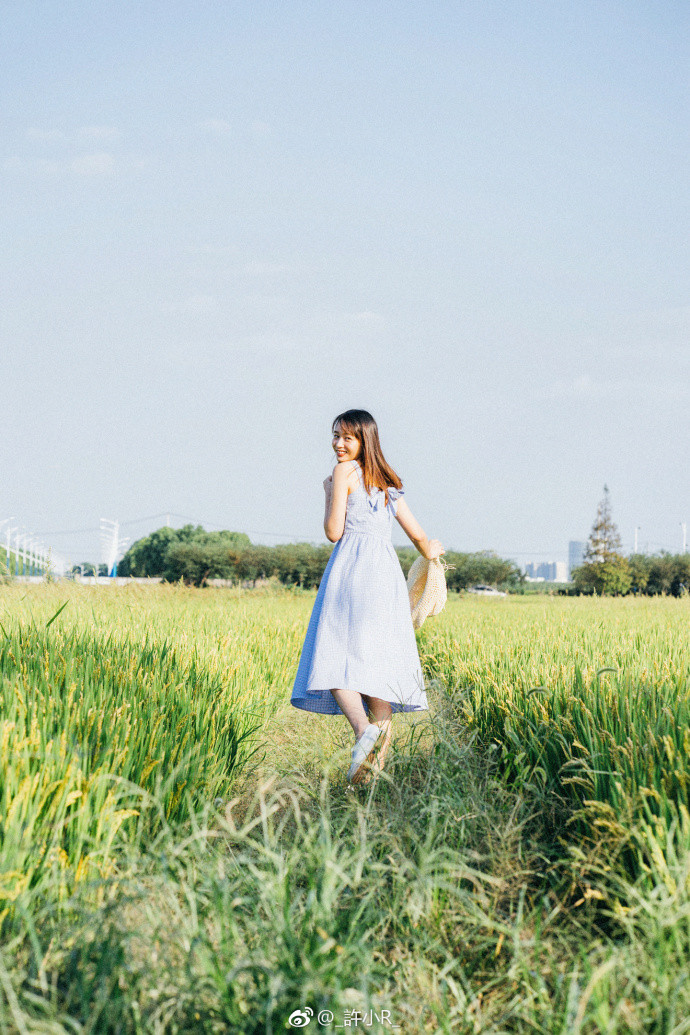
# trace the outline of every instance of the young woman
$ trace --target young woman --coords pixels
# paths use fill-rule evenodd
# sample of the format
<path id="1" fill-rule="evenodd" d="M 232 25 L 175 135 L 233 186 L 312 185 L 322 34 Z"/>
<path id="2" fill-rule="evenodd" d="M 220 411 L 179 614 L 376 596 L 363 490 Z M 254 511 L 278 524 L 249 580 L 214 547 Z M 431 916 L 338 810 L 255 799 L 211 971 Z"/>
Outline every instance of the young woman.
<path id="1" fill-rule="evenodd" d="M 429 540 L 404 501 L 401 479 L 384 459 L 375 420 L 368 411 L 352 409 L 340 414 L 333 422 L 333 448 L 338 459 L 332 474 L 323 482 L 326 496 L 324 527 L 327 538 L 336 545 L 324 572 L 310 619 L 290 701 L 297 708 L 325 714 L 344 714 L 354 729 L 355 741 L 347 779 L 354 784 L 368 780 L 371 770 L 381 769 L 390 743 L 392 712 L 426 710 L 428 706 L 412 622 L 405 578 L 390 538 L 394 517 L 423 556 L 433 559 L 445 552 L 439 540 Z"/>

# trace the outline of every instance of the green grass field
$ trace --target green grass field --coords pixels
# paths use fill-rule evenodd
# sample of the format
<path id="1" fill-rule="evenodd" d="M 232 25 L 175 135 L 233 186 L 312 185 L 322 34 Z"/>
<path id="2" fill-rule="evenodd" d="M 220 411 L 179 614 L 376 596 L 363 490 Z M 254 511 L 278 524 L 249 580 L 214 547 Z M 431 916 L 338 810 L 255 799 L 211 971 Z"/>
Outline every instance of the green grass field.
<path id="1" fill-rule="evenodd" d="M 22 586 L 0 584 L 0 1032 L 282 1032 L 295 1009 L 313 1009 L 313 1028 L 401 1032 L 676 1033 L 690 1031 L 690 814 L 689 789 L 690 600 L 659 598 L 617 600 L 531 596 L 495 600 L 457 597 L 418 634 L 431 711 L 394 718 L 395 740 L 384 775 L 356 791 L 344 783 L 353 737 L 344 719 L 303 713 L 289 706 L 290 691 L 314 594 L 276 588 L 252 591 L 148 587 Z M 334 1012 L 330 1026 L 316 1023 L 319 1010 Z"/>

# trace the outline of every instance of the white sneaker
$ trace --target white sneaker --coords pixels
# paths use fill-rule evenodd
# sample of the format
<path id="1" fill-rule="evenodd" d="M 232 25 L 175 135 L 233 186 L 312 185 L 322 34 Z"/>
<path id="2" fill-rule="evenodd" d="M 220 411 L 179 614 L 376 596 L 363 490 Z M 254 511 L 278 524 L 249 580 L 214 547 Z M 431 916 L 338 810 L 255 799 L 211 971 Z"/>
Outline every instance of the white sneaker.
<path id="1" fill-rule="evenodd" d="M 383 731 L 377 724 L 369 724 L 364 732 L 356 742 L 352 752 L 352 762 L 347 774 L 347 781 L 353 783 L 360 783 L 369 766 L 364 764 L 371 762 L 374 756 L 376 744 Z"/>

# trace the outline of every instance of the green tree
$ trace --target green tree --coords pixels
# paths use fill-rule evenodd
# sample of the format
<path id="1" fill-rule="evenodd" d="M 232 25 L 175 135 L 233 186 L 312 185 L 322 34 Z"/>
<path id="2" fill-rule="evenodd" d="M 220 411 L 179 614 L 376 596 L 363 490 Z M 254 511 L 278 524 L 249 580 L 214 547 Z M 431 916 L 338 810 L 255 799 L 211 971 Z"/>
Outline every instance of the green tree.
<path id="1" fill-rule="evenodd" d="M 649 595 L 665 595 L 682 596 L 690 591 L 690 554 L 672 555 L 663 551 L 659 554 L 652 556 L 634 554 L 627 559 L 632 581 L 631 588 L 633 592 Z"/>
<path id="2" fill-rule="evenodd" d="M 616 596 L 629 594 L 632 583 L 632 575 L 628 560 L 623 556 L 617 556 L 603 562 L 599 565 L 598 573 L 600 581 L 599 593 Z"/>
<path id="3" fill-rule="evenodd" d="M 604 485 L 604 495 L 597 508 L 597 514 L 589 538 L 584 557 L 586 563 L 598 563 L 610 560 L 621 555 L 621 539 L 617 528 L 612 518 L 608 487 Z"/>
<path id="4" fill-rule="evenodd" d="M 163 527 L 144 537 L 133 544 L 118 565 L 118 574 L 142 577 L 187 578 L 191 581 L 204 577 L 199 574 L 199 566 L 204 565 L 214 573 L 206 577 L 226 577 L 217 571 L 222 566 L 220 555 L 230 549 L 242 549 L 251 545 L 250 539 L 246 534 L 225 530 L 208 532 L 200 525 L 188 524 L 179 529 Z M 178 546 L 192 546 L 198 549 L 179 552 L 171 560 L 171 552 Z M 207 563 L 202 556 L 203 551 L 211 552 Z M 185 566 L 188 563 L 192 565 L 188 572 Z"/>
<path id="5" fill-rule="evenodd" d="M 672 592 L 677 596 L 684 596 L 690 593 L 690 554 L 686 554 L 676 556 L 676 563 L 674 581 L 672 587 Z"/>
<path id="6" fill-rule="evenodd" d="M 649 559 L 650 567 L 647 591 L 648 595 L 669 595 L 680 596 L 690 591 L 690 554 L 672 555 L 663 551 L 658 555 Z"/>
<path id="7" fill-rule="evenodd" d="M 633 571 L 629 562 L 621 553 L 621 537 L 612 517 L 608 486 L 605 485 L 603 497 L 598 506 L 596 515 L 585 552 L 584 564 L 572 572 L 572 578 L 579 592 L 612 595 L 626 595 L 633 585 Z"/>
<path id="8" fill-rule="evenodd" d="M 82 562 L 82 563 L 71 566 L 70 575 L 89 576 L 93 576 L 98 573 L 95 565 L 91 562 Z"/>
<path id="9" fill-rule="evenodd" d="M 132 544 L 118 565 L 119 574 L 141 577 L 150 577 L 161 576 L 165 567 L 167 551 L 172 544 L 180 541 L 178 530 L 167 527 L 163 527 Z"/>
<path id="10" fill-rule="evenodd" d="M 633 554 L 628 559 L 632 579 L 631 588 L 632 592 L 644 594 L 648 592 L 648 586 L 652 565 L 652 559 L 642 554 Z"/>

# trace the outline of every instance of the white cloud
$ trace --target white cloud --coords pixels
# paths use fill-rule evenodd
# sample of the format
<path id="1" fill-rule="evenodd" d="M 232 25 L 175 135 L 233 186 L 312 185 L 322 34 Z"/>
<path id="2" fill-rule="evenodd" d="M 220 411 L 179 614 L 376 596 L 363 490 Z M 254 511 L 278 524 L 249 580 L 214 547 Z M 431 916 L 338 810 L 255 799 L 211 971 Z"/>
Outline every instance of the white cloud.
<path id="1" fill-rule="evenodd" d="M 94 124 L 83 126 L 68 132 L 55 128 L 29 127 L 26 131 L 26 139 L 38 143 L 53 144 L 58 143 L 67 144 L 82 141 L 111 141 L 117 139 L 120 135 L 120 131 L 114 126 Z"/>
<path id="2" fill-rule="evenodd" d="M 222 119 L 207 119 L 199 123 L 200 127 L 204 130 L 216 136 L 227 136 L 233 131 L 230 123 Z"/>
<path id="3" fill-rule="evenodd" d="M 71 170 L 81 176 L 94 176 L 111 175 L 115 169 L 115 160 L 112 154 L 105 152 L 99 152 L 97 153 L 80 155 L 71 160 L 70 165 Z"/>
<path id="4" fill-rule="evenodd" d="M 585 374 L 574 379 L 570 386 L 570 392 L 576 396 L 590 398 L 597 398 L 604 394 L 602 390 L 602 386 L 594 383 L 590 377 Z"/>
<path id="5" fill-rule="evenodd" d="M 47 143 L 66 142 L 69 138 L 63 131 L 56 129 L 44 129 L 37 127 L 29 127 L 26 132 L 26 137 L 30 140 L 42 143 Z"/>
<path id="6" fill-rule="evenodd" d="M 262 140 L 271 136 L 272 128 L 268 122 L 261 120 L 241 121 L 234 126 L 231 122 L 222 118 L 209 118 L 199 122 L 198 126 L 204 131 L 217 137 L 228 137 L 236 131 L 247 133 L 257 140 Z"/>
<path id="7" fill-rule="evenodd" d="M 115 127 L 104 125 L 91 125 L 78 128 L 76 132 L 76 136 L 81 139 L 105 141 L 111 141 L 117 139 L 120 135 L 120 131 Z"/>
<path id="8" fill-rule="evenodd" d="M 8 158 L 4 163 L 4 167 L 5 171 L 18 174 L 43 175 L 58 175 L 64 168 L 63 164 L 58 161 L 50 160 L 42 158 L 27 160 L 15 155 Z"/>
<path id="9" fill-rule="evenodd" d="M 661 404 L 685 401 L 690 395 L 690 387 L 682 379 L 678 381 L 644 379 L 640 378 L 594 379 L 587 375 L 582 375 L 570 380 L 554 382 L 549 389 L 537 393 L 538 396 L 557 400 L 568 398 L 584 403 L 590 402 L 634 404 L 649 403 Z"/>
<path id="10" fill-rule="evenodd" d="M 216 308 L 217 300 L 213 295 L 199 295 L 189 296 L 180 302 L 176 307 L 176 311 L 187 314 L 196 315 L 206 313 Z"/>
<path id="11" fill-rule="evenodd" d="M 304 342 L 286 334 L 278 332 L 274 333 L 269 333 L 263 334 L 256 334 L 241 336 L 232 343 L 228 343 L 229 348 L 240 350 L 247 353 L 254 359 L 262 356 L 269 357 L 278 354 L 303 354 L 305 350 Z"/>
<path id="12" fill-rule="evenodd" d="M 619 316 L 612 325 L 616 340 L 611 351 L 612 356 L 625 362 L 636 361 L 647 363 L 680 363 L 689 359 L 688 339 L 690 335 L 690 306 L 677 306 L 635 312 Z"/>
<path id="13" fill-rule="evenodd" d="M 37 157 L 25 158 L 16 154 L 0 160 L 0 166 L 5 172 L 30 177 L 63 177 L 67 176 L 90 177 L 103 177 L 145 169 L 147 165 L 147 159 L 131 156 L 116 159 L 110 152 L 81 153 L 73 157 L 63 157 L 56 159 Z"/>
<path id="14" fill-rule="evenodd" d="M 265 306 L 285 305 L 285 304 L 289 303 L 289 298 L 284 295 L 272 294 L 255 294 L 247 297 L 247 302 L 253 304 Z"/>
<path id="15" fill-rule="evenodd" d="M 265 262 L 248 262 L 244 268 L 244 272 L 249 275 L 258 277 L 276 275 L 290 272 L 291 268 L 288 264 Z"/>
<path id="16" fill-rule="evenodd" d="M 385 320 L 383 316 L 375 311 L 364 310 L 347 314 L 348 319 L 358 324 L 372 326 L 380 326 L 384 324 Z"/>
<path id="17" fill-rule="evenodd" d="M 271 127 L 269 123 L 259 120 L 255 120 L 250 123 L 250 128 L 253 135 L 258 138 L 264 139 L 271 135 Z"/>

